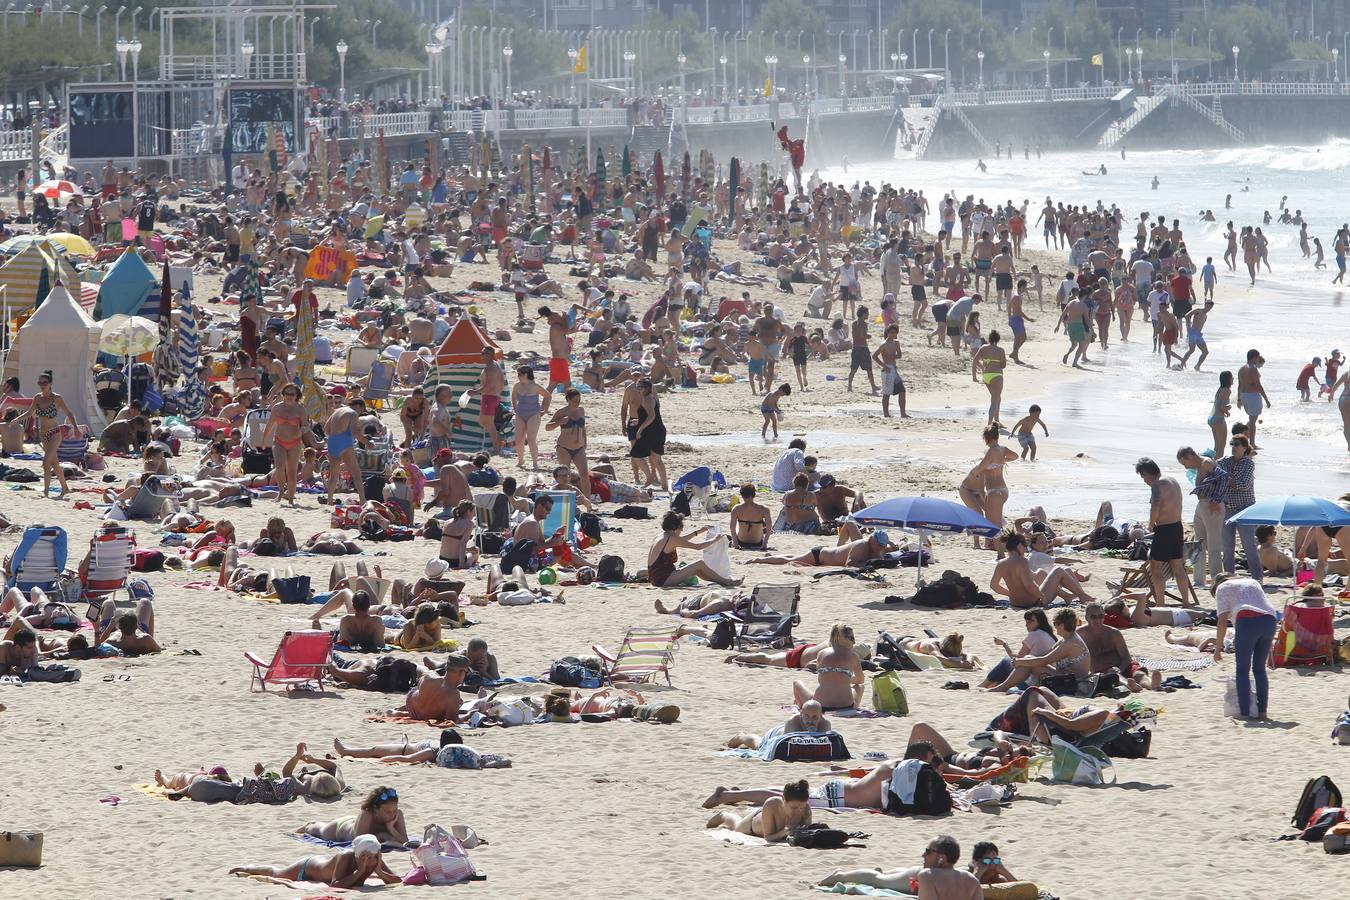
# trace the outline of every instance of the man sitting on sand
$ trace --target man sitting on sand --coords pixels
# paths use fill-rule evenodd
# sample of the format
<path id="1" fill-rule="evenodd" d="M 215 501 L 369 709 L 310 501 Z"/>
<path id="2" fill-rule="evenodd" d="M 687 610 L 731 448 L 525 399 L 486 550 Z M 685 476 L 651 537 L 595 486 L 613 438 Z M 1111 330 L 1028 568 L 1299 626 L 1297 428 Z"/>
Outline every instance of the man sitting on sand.
<path id="1" fill-rule="evenodd" d="M 366 590 L 351 591 L 344 589 L 336 592 L 330 599 L 314 616 L 311 623 L 316 630 L 322 628 L 321 619 L 326 613 L 349 605 L 351 612 L 343 616 L 337 629 L 336 642 L 356 649 L 380 649 L 386 644 L 385 625 L 382 619 L 371 613 L 372 595 Z"/>
<path id="2" fill-rule="evenodd" d="M 894 548 L 886 532 L 879 529 L 867 537 L 862 537 L 853 523 L 846 523 L 839 531 L 840 543 L 833 547 L 816 547 L 797 557 L 772 556 L 748 560 L 749 563 L 758 564 L 789 565 L 823 567 L 858 567 L 869 561 L 881 559 Z"/>
<path id="3" fill-rule="evenodd" d="M 921 865 L 898 870 L 864 869 L 851 870 L 835 869 L 818 883 L 822 888 L 844 883 L 860 884 L 933 900 L 982 900 L 984 895 L 980 880 L 969 872 L 957 870 L 955 866 L 960 856 L 960 846 L 954 837 L 942 835 L 929 842 L 923 852 Z"/>
<path id="4" fill-rule="evenodd" d="M 1093 601 L 1084 608 L 1085 623 L 1077 629 L 1077 634 L 1088 647 L 1091 674 L 1116 674 L 1133 693 L 1143 690 L 1146 686 L 1156 690 L 1160 682 L 1160 673 L 1152 673 L 1151 681 L 1145 680 L 1149 673 L 1134 660 L 1127 646 L 1123 635 L 1115 624 L 1108 624 L 1112 603 L 1105 607 L 1099 602 Z"/>
<path id="5" fill-rule="evenodd" d="M 820 703 L 815 700 L 810 700 L 801 706 L 800 711 L 792 716 L 782 725 L 774 727 L 763 735 L 745 732 L 736 734 L 725 742 L 724 747 L 728 749 L 759 749 L 763 742 L 780 735 L 800 733 L 817 734 L 833 731 L 833 727 L 824 714 Z"/>
<path id="6" fill-rule="evenodd" d="M 157 642 L 152 634 L 141 631 L 137 613 L 127 612 L 117 617 L 116 622 L 117 634 L 111 635 L 111 625 L 100 634 L 96 644 L 107 643 L 121 651 L 124 656 L 136 656 L 159 652 L 163 649 Z M 153 627 L 153 617 L 150 617 L 150 627 Z"/>
<path id="7" fill-rule="evenodd" d="M 1015 608 L 1029 608 L 1043 605 L 1059 598 L 1087 601 L 1094 599 L 1084 591 L 1079 581 L 1067 566 L 1056 565 L 1037 573 L 1032 570 L 1026 556 L 1026 539 L 1018 532 L 1008 532 L 1002 539 L 1008 555 L 995 566 L 990 583 L 991 590 L 996 594 L 1007 596 Z"/>

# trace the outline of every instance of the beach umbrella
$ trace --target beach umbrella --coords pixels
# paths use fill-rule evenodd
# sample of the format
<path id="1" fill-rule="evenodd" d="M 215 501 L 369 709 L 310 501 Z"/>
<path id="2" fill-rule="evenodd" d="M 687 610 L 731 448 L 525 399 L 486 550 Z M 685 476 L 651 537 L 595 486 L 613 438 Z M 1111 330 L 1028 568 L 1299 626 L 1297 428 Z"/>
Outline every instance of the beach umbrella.
<path id="1" fill-rule="evenodd" d="M 737 157 L 732 157 L 729 164 L 729 172 L 728 201 L 730 209 L 730 219 L 734 227 L 736 222 L 736 200 L 739 184 L 740 163 Z"/>
<path id="2" fill-rule="evenodd" d="M 553 212 L 552 205 L 552 188 L 553 182 L 551 160 L 551 154 L 549 146 L 544 145 L 542 155 L 542 175 L 544 184 L 545 198 L 544 212 L 550 214 Z"/>
<path id="3" fill-rule="evenodd" d="M 686 200 L 690 197 L 691 183 L 691 160 L 689 152 L 686 150 L 684 154 L 681 171 L 682 189 L 682 195 Z"/>
<path id="4" fill-rule="evenodd" d="M 222 146 L 222 156 L 225 174 L 225 192 L 228 196 L 234 192 L 233 177 L 233 167 L 232 163 L 233 153 L 232 120 L 228 120 L 224 132 Z"/>
<path id="5" fill-rule="evenodd" d="M 200 346 L 195 312 L 190 304 L 185 304 L 181 309 L 178 336 L 177 358 L 183 377 L 183 387 L 180 395 L 183 412 L 190 418 L 198 418 L 203 410 L 205 399 L 205 387 L 198 374 L 200 362 Z"/>
<path id="6" fill-rule="evenodd" d="M 603 149 L 597 147 L 597 152 L 596 167 L 595 171 L 597 184 L 597 198 L 604 209 L 604 192 L 606 176 L 606 166 Z"/>
<path id="7" fill-rule="evenodd" d="M 621 164 L 621 170 L 622 178 L 626 184 L 631 174 L 632 166 L 629 147 L 626 143 L 623 148 L 623 154 Z"/>
<path id="8" fill-rule="evenodd" d="M 531 213 L 535 211 L 536 206 L 533 162 L 531 149 L 529 144 L 523 144 L 521 151 L 522 180 L 528 193 L 528 206 Z"/>
<path id="9" fill-rule="evenodd" d="M 322 420 L 324 412 L 324 399 L 315 378 L 315 357 L 314 342 L 317 326 L 314 305 L 310 301 L 311 294 L 304 292 L 299 299 L 296 324 L 297 344 L 297 371 L 302 391 L 302 400 L 311 423 Z"/>
<path id="10" fill-rule="evenodd" d="M 256 323 L 252 316 L 247 314 L 250 309 L 261 302 L 261 288 L 259 278 L 258 265 L 255 258 L 246 265 L 240 284 L 240 338 L 241 348 L 255 363 L 257 358 L 258 336 Z"/>
<path id="11" fill-rule="evenodd" d="M 376 154 L 377 158 L 376 166 L 379 189 L 382 195 L 388 195 L 390 191 L 390 185 L 389 160 L 387 151 L 385 131 L 383 127 L 379 129 Z"/>
<path id="12" fill-rule="evenodd" d="M 968 533 L 989 537 L 997 535 L 1001 529 L 990 520 L 961 504 L 939 498 L 922 496 L 892 497 L 854 513 L 848 518 L 860 525 L 879 527 L 893 527 L 917 532 L 922 543 L 923 535 L 931 532 Z M 922 545 L 919 556 L 918 583 L 922 586 Z"/>
<path id="13" fill-rule="evenodd" d="M 1350 512 L 1336 502 L 1320 498 L 1296 495 L 1259 500 L 1226 520 L 1229 525 L 1282 525 L 1296 527 L 1341 527 L 1350 526 Z"/>
<path id="14" fill-rule="evenodd" d="M 74 184 L 66 180 L 48 180 L 37 186 L 34 190 L 34 194 L 41 194 L 51 200 L 61 200 L 82 192 Z"/>
<path id="15" fill-rule="evenodd" d="M 50 275 L 48 267 L 44 266 L 40 269 L 38 281 L 34 302 L 34 310 L 36 310 L 50 293 Z"/>
<path id="16" fill-rule="evenodd" d="M 152 351 L 159 342 L 159 333 L 156 323 L 144 317 L 119 314 L 102 321 L 98 347 L 102 351 L 116 356 L 135 357 Z"/>
<path id="17" fill-rule="evenodd" d="M 158 340 L 154 355 L 156 383 L 165 394 L 177 378 L 177 359 L 172 348 L 171 333 L 172 305 L 172 290 L 170 266 L 166 260 L 163 268 L 158 309 Z"/>
<path id="18" fill-rule="evenodd" d="M 30 244 L 47 242 L 62 248 L 69 254 L 83 256 L 94 256 L 96 251 L 85 238 L 77 234 L 64 233 L 33 234 L 29 233 L 16 236 L 0 245 L 0 252 L 11 254 L 19 252 Z"/>
<path id="19" fill-rule="evenodd" d="M 657 208 L 663 208 L 665 200 L 665 185 L 666 179 L 664 163 L 661 151 L 657 150 L 654 155 L 653 166 L 653 177 L 657 198 Z"/>

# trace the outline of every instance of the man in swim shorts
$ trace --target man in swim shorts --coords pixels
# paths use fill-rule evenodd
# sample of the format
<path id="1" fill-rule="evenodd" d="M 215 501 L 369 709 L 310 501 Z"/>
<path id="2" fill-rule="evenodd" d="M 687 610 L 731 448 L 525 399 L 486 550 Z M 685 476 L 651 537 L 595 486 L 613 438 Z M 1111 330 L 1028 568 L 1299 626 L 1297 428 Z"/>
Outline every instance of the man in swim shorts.
<path id="1" fill-rule="evenodd" d="M 502 452 L 502 441 L 496 426 L 496 415 L 501 404 L 501 397 L 504 390 L 504 376 L 501 366 L 495 361 L 495 356 L 498 351 L 493 347 L 485 347 L 481 352 L 483 365 L 478 388 L 480 404 L 479 424 L 491 439 L 494 453 Z"/>
<path id="2" fill-rule="evenodd" d="M 1159 606 L 1166 604 L 1165 581 L 1168 572 L 1172 575 L 1183 603 L 1187 605 L 1198 605 L 1198 600 L 1187 576 L 1183 559 L 1184 529 L 1182 522 L 1182 494 L 1179 484 L 1174 478 L 1162 476 L 1160 469 L 1152 459 L 1145 457 L 1136 461 L 1135 472 L 1151 488 L 1150 507 L 1150 522 L 1153 532 L 1149 555 L 1149 565 L 1154 603 Z M 1188 591 L 1191 597 L 1189 604 L 1186 599 Z"/>
<path id="3" fill-rule="evenodd" d="M 1239 397 L 1243 410 L 1248 414 L 1248 436 L 1253 450 L 1259 449 L 1256 442 L 1257 426 L 1261 412 L 1271 404 L 1262 384 L 1259 370 L 1265 361 L 1257 349 L 1249 349 L 1246 356 L 1247 362 L 1238 370 L 1238 387 Z"/>

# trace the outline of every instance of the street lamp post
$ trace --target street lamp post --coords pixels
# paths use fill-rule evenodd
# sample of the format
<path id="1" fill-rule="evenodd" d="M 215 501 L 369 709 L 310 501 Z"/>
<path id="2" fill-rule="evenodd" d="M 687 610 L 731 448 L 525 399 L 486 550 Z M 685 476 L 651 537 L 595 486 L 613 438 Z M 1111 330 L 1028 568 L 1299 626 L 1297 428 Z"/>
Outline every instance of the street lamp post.
<path id="1" fill-rule="evenodd" d="M 1121 41 L 1123 29 L 1123 25 L 1117 29 L 1116 49 L 1118 72 L 1117 82 L 1120 83 L 1122 81 L 1121 74 Z"/>
<path id="2" fill-rule="evenodd" d="M 680 103 L 681 109 L 687 105 L 687 99 L 685 77 L 685 65 L 687 62 L 687 56 L 682 52 L 677 55 L 676 60 L 679 68 L 680 86 Z"/>
<path id="3" fill-rule="evenodd" d="M 250 78 L 251 64 L 251 59 L 255 51 L 255 47 L 253 43 L 249 41 L 244 41 L 240 47 L 240 52 L 243 58 L 243 74 L 245 79 Z"/>
<path id="4" fill-rule="evenodd" d="M 1138 78 L 1141 83 L 1144 81 L 1144 77 L 1142 59 L 1142 46 L 1136 45 L 1135 50 L 1135 54 L 1138 70 Z"/>
<path id="5" fill-rule="evenodd" d="M 727 68 L 729 60 L 725 53 L 719 57 L 719 61 L 722 68 L 722 96 L 725 103 L 728 93 Z"/>
<path id="6" fill-rule="evenodd" d="M 1213 34 L 1213 30 L 1209 28 L 1207 36 L 1207 79 L 1212 82 L 1213 78 L 1212 66 L 1213 60 L 1212 44 Z"/>
<path id="7" fill-rule="evenodd" d="M 778 58 L 776 54 L 770 54 L 765 57 L 766 66 L 768 70 L 770 87 L 772 91 L 776 93 L 777 89 L 776 72 L 776 66 L 778 62 Z"/>
<path id="8" fill-rule="evenodd" d="M 121 81 L 126 81 L 126 60 L 130 45 L 129 41 L 119 38 L 116 42 L 115 47 L 119 61 Z"/>
<path id="9" fill-rule="evenodd" d="M 1126 58 L 1128 74 L 1129 80 L 1132 82 L 1134 78 L 1133 57 L 1133 47 L 1126 47 L 1124 50 L 1124 54 Z"/>
<path id="10" fill-rule="evenodd" d="M 320 20 L 322 18 L 317 16 L 310 19 L 309 22 L 308 46 L 312 47 L 314 44 L 314 27 Z"/>
<path id="11" fill-rule="evenodd" d="M 1051 90 L 1050 69 L 1050 51 L 1047 49 L 1042 52 L 1043 59 L 1045 64 L 1045 90 L 1048 98 L 1050 95 Z"/>
<path id="12" fill-rule="evenodd" d="M 1339 83 L 1340 79 L 1339 62 L 1340 48 L 1332 48 L 1333 68 L 1333 82 Z"/>
<path id="13" fill-rule="evenodd" d="M 1239 46 L 1235 45 L 1231 49 L 1233 54 L 1234 76 L 1234 80 L 1235 84 L 1240 84 L 1240 72 L 1238 59 L 1239 57 L 1240 50 Z"/>
<path id="14" fill-rule="evenodd" d="M 345 103 L 346 98 L 345 79 L 345 59 L 349 48 L 345 40 L 339 40 L 335 48 L 339 59 L 340 75 L 340 82 L 339 97 L 340 101 Z"/>
<path id="15" fill-rule="evenodd" d="M 803 89 L 809 95 L 813 93 L 812 88 L 812 73 L 810 68 L 811 58 L 809 54 L 804 54 L 802 58 L 803 72 Z"/>
<path id="16" fill-rule="evenodd" d="M 133 82 L 138 81 L 138 69 L 139 57 L 143 47 L 142 43 L 139 38 L 133 37 L 129 43 L 129 49 L 132 57 L 133 73 Z"/>
<path id="17" fill-rule="evenodd" d="M 622 58 L 624 62 L 627 73 L 627 78 L 629 82 L 629 90 L 633 92 L 633 65 L 636 55 L 634 51 L 630 50 L 624 50 L 622 54 Z"/>
<path id="18" fill-rule="evenodd" d="M 847 59 L 846 54 L 840 53 L 838 57 L 840 89 L 840 94 L 841 98 L 847 97 L 845 71 L 845 66 Z"/>
<path id="19" fill-rule="evenodd" d="M 983 79 L 983 63 L 985 56 L 984 50 L 979 50 L 976 55 L 979 66 L 977 83 L 982 99 L 983 95 L 984 86 Z"/>
<path id="20" fill-rule="evenodd" d="M 382 23 L 382 19 L 377 19 L 372 22 L 371 39 L 372 49 L 378 49 L 377 30 Z"/>
<path id="21" fill-rule="evenodd" d="M 428 67 L 426 99 L 434 98 L 437 94 L 436 59 L 443 49 L 442 45 L 433 41 L 428 41 L 425 45 L 425 49 L 428 56 Z"/>
<path id="22" fill-rule="evenodd" d="M 514 52 L 513 47 L 508 44 L 502 47 L 502 53 L 505 60 L 506 70 L 506 93 L 508 100 L 512 97 L 512 78 L 511 65 Z"/>
<path id="23" fill-rule="evenodd" d="M 576 99 L 576 65 L 579 55 L 579 51 L 575 48 L 568 48 L 567 53 L 570 62 L 571 74 L 571 93 L 574 103 Z"/>

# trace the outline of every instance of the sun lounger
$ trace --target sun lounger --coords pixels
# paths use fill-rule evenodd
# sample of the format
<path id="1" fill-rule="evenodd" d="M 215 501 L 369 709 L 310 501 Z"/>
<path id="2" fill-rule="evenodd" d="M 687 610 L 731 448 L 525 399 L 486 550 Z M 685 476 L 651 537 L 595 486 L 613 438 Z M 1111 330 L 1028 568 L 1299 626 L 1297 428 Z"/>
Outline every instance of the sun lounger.
<path id="1" fill-rule="evenodd" d="M 629 629 L 617 654 L 612 654 L 598 645 L 593 645 L 592 649 L 605 663 L 604 680 L 611 684 L 618 681 L 641 682 L 652 680 L 658 675 L 663 675 L 670 685 L 669 665 L 673 654 L 676 638 L 676 630 L 671 628 L 640 628 L 634 627 Z"/>
<path id="2" fill-rule="evenodd" d="M 788 647 L 793 643 L 792 630 L 800 621 L 798 611 L 801 589 L 800 584 L 756 584 L 752 591 L 745 615 L 739 617 L 741 621 L 737 631 L 737 649 L 743 649 L 747 644 L 771 647 Z"/>
<path id="3" fill-rule="evenodd" d="M 259 690 L 266 691 L 267 684 L 286 685 L 288 689 L 313 683 L 322 691 L 324 678 L 332 657 L 333 636 L 329 631 L 305 630 L 285 633 L 271 661 L 267 662 L 250 652 L 245 651 L 244 656 L 253 666 L 250 690 L 256 685 Z"/>
<path id="4" fill-rule="evenodd" d="M 178 502 L 181 497 L 176 481 L 168 477 L 151 475 L 142 483 L 137 493 L 123 510 L 126 520 L 143 520 L 158 521 L 163 514 L 163 507 L 166 501 Z"/>

